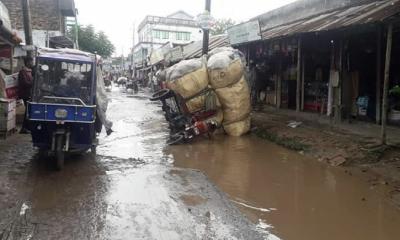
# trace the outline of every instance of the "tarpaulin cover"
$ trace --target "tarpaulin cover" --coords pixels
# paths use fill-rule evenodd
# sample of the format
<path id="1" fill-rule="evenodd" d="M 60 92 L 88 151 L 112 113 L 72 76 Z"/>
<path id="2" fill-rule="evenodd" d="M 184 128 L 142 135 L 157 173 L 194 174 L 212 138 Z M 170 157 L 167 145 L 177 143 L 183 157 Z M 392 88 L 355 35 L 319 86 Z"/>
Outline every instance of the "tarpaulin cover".
<path id="1" fill-rule="evenodd" d="M 97 76 L 96 93 L 97 113 L 97 115 L 102 123 L 106 129 L 107 130 L 111 130 L 113 123 L 107 119 L 107 115 L 106 114 L 108 106 L 109 100 L 107 95 L 105 89 L 104 81 L 101 68 L 97 66 Z"/>

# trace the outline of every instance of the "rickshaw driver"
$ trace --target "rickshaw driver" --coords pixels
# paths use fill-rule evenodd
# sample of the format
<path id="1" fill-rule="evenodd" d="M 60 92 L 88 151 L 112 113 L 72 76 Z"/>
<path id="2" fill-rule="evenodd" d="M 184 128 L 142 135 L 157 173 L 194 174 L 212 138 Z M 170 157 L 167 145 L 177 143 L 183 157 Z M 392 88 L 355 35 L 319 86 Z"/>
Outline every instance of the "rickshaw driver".
<path id="1" fill-rule="evenodd" d="M 61 79 L 60 84 L 56 86 L 54 90 L 54 94 L 59 97 L 80 97 L 81 89 L 81 81 L 84 77 L 84 75 L 80 73 L 74 72 L 65 72 L 65 77 Z"/>

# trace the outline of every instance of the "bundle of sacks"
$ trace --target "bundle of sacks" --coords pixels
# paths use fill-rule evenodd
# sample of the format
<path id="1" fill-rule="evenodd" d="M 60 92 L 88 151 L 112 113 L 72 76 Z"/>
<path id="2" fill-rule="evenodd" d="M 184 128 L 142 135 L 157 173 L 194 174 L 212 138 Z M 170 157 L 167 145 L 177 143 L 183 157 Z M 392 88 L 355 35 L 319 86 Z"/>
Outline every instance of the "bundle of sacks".
<path id="1" fill-rule="evenodd" d="M 205 57 L 201 58 L 182 61 L 167 70 L 167 87 L 182 96 L 186 104 L 188 111 L 192 113 L 203 110 L 216 110 L 217 114 L 212 119 L 223 125 L 226 133 L 232 136 L 240 136 L 246 133 L 250 130 L 250 114 L 251 110 L 250 99 L 250 91 L 244 73 L 245 64 L 241 57 L 241 53 L 233 48 L 217 48 L 210 52 L 208 62 Z"/>
<path id="2" fill-rule="evenodd" d="M 221 103 L 224 117 L 223 124 L 225 131 L 232 136 L 240 136 L 246 133 L 250 130 L 250 126 L 251 120 L 250 115 L 251 111 L 250 92 L 248 84 L 244 74 L 245 68 L 245 63 L 240 52 L 232 48 L 218 48 L 210 52 L 207 66 L 209 75 L 209 81 L 211 86 L 215 91 Z"/>
<path id="3" fill-rule="evenodd" d="M 210 111 L 215 109 L 216 113 L 215 116 L 209 119 L 215 120 L 218 124 L 222 124 L 223 118 L 223 113 L 221 109 L 221 105 L 213 89 L 209 88 L 209 83 L 206 65 L 206 58 L 197 58 L 199 59 L 184 60 L 168 69 L 166 75 L 167 83 L 167 87 L 180 95 L 183 99 L 190 113 L 193 113 L 204 110 Z"/>

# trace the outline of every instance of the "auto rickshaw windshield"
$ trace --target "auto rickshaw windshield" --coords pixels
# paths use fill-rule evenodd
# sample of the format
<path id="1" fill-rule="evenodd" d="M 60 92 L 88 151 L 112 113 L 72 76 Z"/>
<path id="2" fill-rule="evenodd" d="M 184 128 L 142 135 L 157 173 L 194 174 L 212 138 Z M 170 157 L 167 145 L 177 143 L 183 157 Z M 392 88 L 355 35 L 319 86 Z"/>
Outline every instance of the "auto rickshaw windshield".
<path id="1" fill-rule="evenodd" d="M 62 61 L 62 60 L 39 59 L 36 68 L 36 76 L 34 98 L 37 102 L 45 101 L 46 97 L 76 98 L 80 99 L 86 104 L 90 104 L 91 89 L 92 81 L 91 82 L 93 69 L 92 64 L 86 63 Z M 62 102 L 54 102 L 58 104 Z M 61 99 L 56 101 L 62 101 Z"/>

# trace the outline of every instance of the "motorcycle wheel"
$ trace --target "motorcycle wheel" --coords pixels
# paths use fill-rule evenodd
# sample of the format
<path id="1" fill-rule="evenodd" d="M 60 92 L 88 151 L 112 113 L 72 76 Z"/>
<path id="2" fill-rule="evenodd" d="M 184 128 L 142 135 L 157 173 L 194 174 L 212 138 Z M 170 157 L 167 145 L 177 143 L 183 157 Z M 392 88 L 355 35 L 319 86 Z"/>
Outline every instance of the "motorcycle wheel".
<path id="1" fill-rule="evenodd" d="M 172 135 L 168 141 L 167 142 L 168 145 L 177 145 L 183 143 L 184 139 L 184 135 L 182 133 L 179 133 Z"/>
<path id="2" fill-rule="evenodd" d="M 163 100 L 169 97 L 169 95 L 171 91 L 168 89 L 163 89 L 159 91 L 155 93 L 154 93 L 150 99 L 150 101 L 158 101 Z"/>

